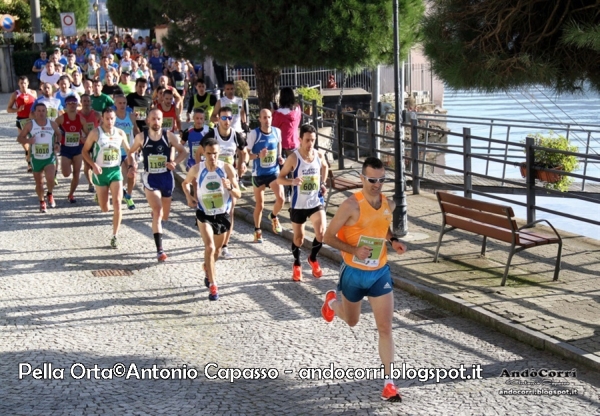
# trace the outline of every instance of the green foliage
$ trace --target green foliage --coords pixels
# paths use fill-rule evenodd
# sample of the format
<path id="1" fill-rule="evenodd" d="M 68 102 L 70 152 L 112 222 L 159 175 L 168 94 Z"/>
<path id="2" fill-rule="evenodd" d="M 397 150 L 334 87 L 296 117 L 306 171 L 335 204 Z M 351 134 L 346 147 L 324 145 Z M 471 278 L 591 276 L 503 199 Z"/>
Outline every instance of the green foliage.
<path id="1" fill-rule="evenodd" d="M 545 150 L 550 149 L 577 153 L 579 148 L 575 145 L 571 145 L 569 140 L 564 136 L 550 132 L 549 136 L 538 133 L 534 136 L 534 146 L 538 146 L 542 148 L 534 150 L 534 165 L 538 167 L 550 169 L 561 170 L 565 172 L 572 172 L 578 169 L 579 165 L 577 156 Z M 561 176 L 559 181 L 554 183 L 545 183 L 544 185 L 546 188 L 558 190 L 563 192 L 568 190 L 569 185 L 573 182 L 573 178 L 566 176 Z"/>
<path id="2" fill-rule="evenodd" d="M 341 69 L 351 72 L 359 68 L 393 61 L 392 0 L 259 0 L 242 2 L 230 0 L 205 0 L 199 8 L 196 0 L 171 0 L 166 6 L 162 0 L 139 0 L 155 2 L 176 23 L 170 25 L 168 37 L 164 40 L 166 49 L 174 56 L 213 56 L 218 62 L 232 64 L 251 61 L 255 67 L 278 71 L 265 72 L 270 79 L 257 77 L 257 90 L 261 92 L 261 86 L 266 84 L 270 87 L 263 90 L 268 97 L 259 96 L 263 105 L 274 99 L 276 83 L 271 78 L 279 75 L 278 68 L 296 65 L 305 67 L 324 66 Z M 424 10 L 423 0 L 399 0 L 402 56 L 406 55 L 410 47 L 417 39 L 417 27 Z"/>
<path id="3" fill-rule="evenodd" d="M 160 24 L 166 23 L 165 19 L 161 17 L 164 4 L 157 2 L 156 5 L 149 0 L 141 0 L 137 1 L 107 0 L 106 5 L 111 20 L 115 26 L 142 29 L 148 29 Z"/>
<path id="4" fill-rule="evenodd" d="M 248 99 L 249 94 L 250 92 L 250 88 L 248 84 L 245 80 L 238 80 L 234 81 L 235 90 L 234 95 L 240 97 L 245 100 Z"/>
<path id="5" fill-rule="evenodd" d="M 547 1 L 528 0 L 488 1 L 456 0 L 433 0 L 423 23 L 423 42 L 425 53 L 431 61 L 434 72 L 451 87 L 489 92 L 531 85 L 544 85 L 552 88 L 557 92 L 576 92 L 581 90 L 585 81 L 590 81 L 592 88 L 600 91 L 600 56 L 599 11 L 596 0 L 579 0 L 574 2 L 565 0 Z"/>
<path id="6" fill-rule="evenodd" d="M 87 27 L 89 16 L 90 5 L 88 0 L 44 0 L 40 2 L 42 9 L 42 16 L 50 20 L 56 28 L 60 29 L 61 27 L 60 13 L 69 12 L 73 12 L 75 15 L 75 20 L 77 29 L 83 29 Z"/>
<path id="7" fill-rule="evenodd" d="M 8 14 L 14 16 L 16 19 L 16 32 L 32 33 L 31 16 L 31 11 L 29 1 L 23 0 L 14 0 L 11 2 L 0 2 L 0 14 Z M 49 0 L 45 1 L 41 1 L 42 29 L 43 32 L 49 32 L 53 30 L 55 26 L 47 17 L 47 10 L 53 8 L 58 2 L 58 0 Z"/>
<path id="8" fill-rule="evenodd" d="M 317 100 L 317 106 L 323 106 L 323 98 L 320 92 L 317 88 L 304 87 L 296 88 L 296 94 L 301 95 L 304 101 L 312 102 L 313 100 Z"/>

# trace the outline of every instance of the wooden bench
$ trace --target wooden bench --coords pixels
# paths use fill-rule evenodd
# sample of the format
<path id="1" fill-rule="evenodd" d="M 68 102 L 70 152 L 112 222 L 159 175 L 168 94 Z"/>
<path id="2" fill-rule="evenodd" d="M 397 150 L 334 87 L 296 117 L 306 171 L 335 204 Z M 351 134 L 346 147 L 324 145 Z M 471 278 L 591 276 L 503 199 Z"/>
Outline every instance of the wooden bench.
<path id="1" fill-rule="evenodd" d="M 560 270 L 562 246 L 562 240 L 552 225 L 546 220 L 538 220 L 518 228 L 512 207 L 470 199 L 445 192 L 437 192 L 437 196 L 443 216 L 443 222 L 433 262 L 437 262 L 439 251 L 444 234 L 455 229 L 459 229 L 484 236 L 480 255 L 485 257 L 487 237 L 512 244 L 501 284 L 504 287 L 513 255 L 528 248 L 550 244 L 558 244 L 558 248 L 553 281 L 558 279 Z M 552 229 L 557 237 L 543 235 L 525 230 L 541 222 L 546 222 Z"/>
<path id="2" fill-rule="evenodd" d="M 360 179 L 359 173 L 355 171 L 346 171 L 335 175 L 332 170 L 327 154 L 325 152 L 325 159 L 328 165 L 327 190 L 327 197 L 325 205 L 325 210 L 327 210 L 331 196 L 335 193 L 349 191 L 362 188 L 362 182 Z"/>

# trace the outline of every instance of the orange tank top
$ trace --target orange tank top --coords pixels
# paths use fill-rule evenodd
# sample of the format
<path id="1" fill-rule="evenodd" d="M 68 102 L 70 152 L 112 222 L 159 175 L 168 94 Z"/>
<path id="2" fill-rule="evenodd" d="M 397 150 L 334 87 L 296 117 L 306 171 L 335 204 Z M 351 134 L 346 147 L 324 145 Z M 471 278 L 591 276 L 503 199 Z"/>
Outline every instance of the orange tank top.
<path id="1" fill-rule="evenodd" d="M 339 231 L 337 237 L 342 241 L 353 246 L 359 246 L 367 245 L 372 248 L 371 256 L 363 261 L 356 258 L 351 254 L 342 251 L 342 256 L 345 263 L 353 267 L 363 270 L 376 270 L 383 267 L 387 264 L 387 256 L 386 237 L 393 217 L 387 199 L 381 194 L 382 202 L 380 209 L 374 209 L 364 197 L 362 190 L 354 194 L 359 204 L 359 216 L 358 221 L 352 226 L 343 225 Z"/>

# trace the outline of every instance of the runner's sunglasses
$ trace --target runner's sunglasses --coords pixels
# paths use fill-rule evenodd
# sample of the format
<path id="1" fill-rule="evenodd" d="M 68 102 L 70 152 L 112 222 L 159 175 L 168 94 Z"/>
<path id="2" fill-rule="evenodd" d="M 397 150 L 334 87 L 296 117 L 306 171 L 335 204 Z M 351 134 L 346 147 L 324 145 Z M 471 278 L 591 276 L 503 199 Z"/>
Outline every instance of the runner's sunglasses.
<path id="1" fill-rule="evenodd" d="M 233 117 L 231 116 L 221 116 L 220 119 L 224 121 L 228 120 L 231 121 Z"/>
<path id="2" fill-rule="evenodd" d="M 362 176 L 366 179 L 367 179 L 369 183 L 375 184 L 376 183 L 380 183 L 380 184 L 384 183 L 386 179 L 385 177 L 375 178 L 367 177 L 363 175 Z"/>

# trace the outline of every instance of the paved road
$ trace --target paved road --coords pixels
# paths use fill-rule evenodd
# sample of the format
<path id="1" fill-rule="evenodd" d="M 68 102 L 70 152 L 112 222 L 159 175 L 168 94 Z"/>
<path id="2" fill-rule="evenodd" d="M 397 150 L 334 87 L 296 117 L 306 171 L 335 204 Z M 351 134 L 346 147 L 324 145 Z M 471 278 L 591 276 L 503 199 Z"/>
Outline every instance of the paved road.
<path id="1" fill-rule="evenodd" d="M 0 113 L 0 255 L 0 414 L 249 414 L 449 414 L 523 414 L 583 415 L 599 413 L 599 375 L 457 316 L 453 316 L 401 291 L 395 291 L 394 335 L 397 353 L 396 365 L 411 368 L 447 368 L 481 366 L 483 379 L 429 381 L 398 379 L 405 402 L 391 405 L 380 400 L 381 380 L 304 380 L 309 368 L 378 368 L 375 324 L 367 302 L 360 323 L 352 330 L 338 320 L 326 325 L 319 313 L 324 293 L 335 286 L 337 265 L 323 259 L 324 277 L 317 281 L 307 274 L 303 283 L 291 282 L 291 258 L 287 240 L 265 233 L 265 244 L 253 245 L 250 225 L 236 221 L 232 249 L 237 259 L 217 263 L 222 298 L 217 302 L 209 302 L 200 267 L 202 252 L 199 235 L 192 227 L 193 215 L 178 191 L 174 201 L 172 218 L 165 226 L 164 246 L 170 257 L 166 264 L 156 264 L 149 209 L 136 189 L 137 211 L 125 211 L 119 250 L 109 249 L 110 214 L 102 214 L 89 195 L 81 192 L 76 205 L 68 204 L 65 178 L 56 190 L 58 207 L 40 215 L 32 178 L 26 172 L 20 148 L 14 141 L 13 118 Z M 226 381 L 212 378 L 217 368 L 263 368 L 274 379 Z M 526 390 L 540 389 L 577 391 L 576 395 L 553 396 L 501 395 L 499 390 L 520 388 L 514 381 L 536 383 L 546 381 L 569 383 L 564 386 L 544 384 L 525 386 Z M 502 372 L 547 369 L 570 370 L 576 367 L 576 377 L 501 377 Z M 147 380 L 169 368 L 179 368 L 180 379 Z M 121 370 L 122 362 L 130 378 L 96 379 L 112 375 L 92 368 Z M 94 272 L 105 269 L 131 271 L 127 276 L 94 276 Z M 47 379 L 35 380 L 32 373 L 19 378 L 19 369 L 26 373 L 29 365 Z M 78 379 L 86 368 L 89 376 Z"/>

